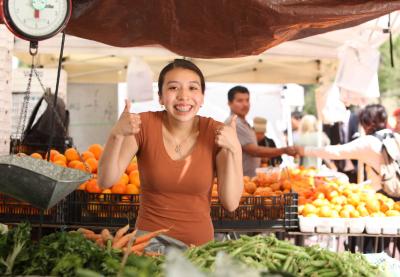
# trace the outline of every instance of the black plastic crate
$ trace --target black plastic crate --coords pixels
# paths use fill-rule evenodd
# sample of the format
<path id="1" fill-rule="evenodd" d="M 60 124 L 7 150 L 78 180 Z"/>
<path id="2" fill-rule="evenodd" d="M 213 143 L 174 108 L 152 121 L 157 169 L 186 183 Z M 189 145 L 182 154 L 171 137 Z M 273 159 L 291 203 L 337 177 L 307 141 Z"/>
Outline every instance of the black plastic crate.
<path id="1" fill-rule="evenodd" d="M 119 227 L 128 224 L 133 225 L 135 224 L 139 208 L 139 195 L 102 194 L 92 193 L 78 190 L 73 192 L 67 197 L 68 207 L 68 224 L 74 225 L 91 226 L 96 226 Z"/>
<path id="2" fill-rule="evenodd" d="M 212 199 L 211 216 L 215 230 L 259 230 L 276 229 L 285 230 L 298 228 L 298 195 L 295 193 L 289 193 L 278 196 L 256 196 L 242 197 L 240 206 L 233 212 L 229 212 L 223 208 L 222 204 L 215 199 Z"/>
<path id="3" fill-rule="evenodd" d="M 279 196 L 268 196 L 264 197 L 258 196 L 242 197 L 240 206 L 233 212 L 227 212 L 217 198 L 212 199 L 211 210 L 211 216 L 215 230 L 251 230 L 282 229 L 294 229 L 298 228 L 298 197 L 296 193 L 291 193 Z M 136 221 L 139 208 L 139 195 L 100 194 L 90 193 L 83 191 L 76 191 L 67 197 L 68 209 L 68 223 L 72 225 L 117 227 L 129 224 L 134 225 Z"/>
<path id="4" fill-rule="evenodd" d="M 26 202 L 16 199 L 4 194 L 0 194 L 0 222 L 5 223 L 17 223 L 23 221 L 28 221 L 32 224 L 47 224 L 62 225 L 66 224 L 67 204 L 65 199 L 62 200 L 53 207 L 52 208 L 43 210 L 35 207 Z M 41 219 L 41 212 L 43 217 Z"/>

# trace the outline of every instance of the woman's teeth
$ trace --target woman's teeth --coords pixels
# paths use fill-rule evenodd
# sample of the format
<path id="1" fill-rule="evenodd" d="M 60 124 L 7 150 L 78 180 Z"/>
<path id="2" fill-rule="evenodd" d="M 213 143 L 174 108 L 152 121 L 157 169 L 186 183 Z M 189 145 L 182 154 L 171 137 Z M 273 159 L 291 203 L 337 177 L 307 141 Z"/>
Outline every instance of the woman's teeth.
<path id="1" fill-rule="evenodd" d="M 192 106 L 188 105 L 186 106 L 175 106 L 175 109 L 180 112 L 187 112 L 191 110 Z"/>

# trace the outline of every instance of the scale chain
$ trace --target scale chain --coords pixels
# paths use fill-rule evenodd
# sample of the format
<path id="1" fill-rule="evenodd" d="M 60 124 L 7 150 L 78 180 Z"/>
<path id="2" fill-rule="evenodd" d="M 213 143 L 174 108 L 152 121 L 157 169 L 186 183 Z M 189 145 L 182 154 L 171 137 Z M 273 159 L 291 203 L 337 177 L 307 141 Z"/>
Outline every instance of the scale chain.
<path id="1" fill-rule="evenodd" d="M 19 138 L 18 145 L 14 145 L 13 150 L 14 153 L 15 147 L 20 148 L 22 144 L 23 136 L 23 132 L 25 128 L 26 121 L 30 96 L 31 84 L 34 68 L 34 56 L 32 56 L 32 59 L 31 70 L 30 70 L 28 82 L 23 101 L 22 108 L 22 112 L 19 119 L 17 127 L 16 136 L 17 140 Z M 20 151 L 20 149 L 17 150 Z"/>

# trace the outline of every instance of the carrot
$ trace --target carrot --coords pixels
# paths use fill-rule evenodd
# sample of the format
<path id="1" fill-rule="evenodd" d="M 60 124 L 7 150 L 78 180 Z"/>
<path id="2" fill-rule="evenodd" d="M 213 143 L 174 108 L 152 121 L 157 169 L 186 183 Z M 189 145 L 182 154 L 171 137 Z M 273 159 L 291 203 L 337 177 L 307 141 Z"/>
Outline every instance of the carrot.
<path id="1" fill-rule="evenodd" d="M 142 253 L 146 247 L 150 244 L 150 240 L 146 240 L 146 241 L 136 244 L 135 245 L 131 247 L 131 251 L 137 253 Z"/>
<path id="2" fill-rule="evenodd" d="M 103 229 L 101 232 L 101 236 L 104 242 L 107 242 L 109 240 L 113 240 L 113 237 L 108 229 Z"/>
<path id="3" fill-rule="evenodd" d="M 128 223 L 127 225 L 121 228 L 117 231 L 115 235 L 114 240 L 118 240 L 119 239 L 128 231 L 130 226 L 129 225 Z"/>
<path id="4" fill-rule="evenodd" d="M 95 241 L 100 238 L 101 238 L 101 235 L 100 234 L 96 234 L 92 233 L 94 234 L 83 234 L 85 238 L 91 240 Z"/>
<path id="5" fill-rule="evenodd" d="M 104 248 L 105 245 L 102 238 L 101 237 L 97 239 L 96 242 L 97 245 Z"/>
<path id="6" fill-rule="evenodd" d="M 160 257 L 162 254 L 161 253 L 149 251 L 150 252 L 145 252 L 145 256 L 154 257 Z"/>
<path id="7" fill-rule="evenodd" d="M 135 245 L 144 242 L 151 240 L 153 238 L 157 237 L 157 236 L 168 232 L 171 229 L 163 229 L 148 233 L 137 238 L 136 237 Z"/>
<path id="8" fill-rule="evenodd" d="M 135 237 L 137 230 L 136 230 L 131 233 L 126 235 L 125 235 L 119 239 L 113 241 L 112 248 L 117 249 L 119 249 L 123 247 L 128 243 L 130 239 Z"/>
<path id="9" fill-rule="evenodd" d="M 76 230 L 80 233 L 85 234 L 93 234 L 95 233 L 91 230 L 83 228 L 79 228 Z"/>

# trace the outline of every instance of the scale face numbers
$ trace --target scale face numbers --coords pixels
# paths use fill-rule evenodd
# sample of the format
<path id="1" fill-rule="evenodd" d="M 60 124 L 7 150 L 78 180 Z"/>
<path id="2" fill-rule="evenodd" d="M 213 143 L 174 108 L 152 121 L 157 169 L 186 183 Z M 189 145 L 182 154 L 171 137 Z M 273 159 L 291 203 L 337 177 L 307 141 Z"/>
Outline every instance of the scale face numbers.
<path id="1" fill-rule="evenodd" d="M 63 29 L 70 18 L 72 5 L 71 0 L 3 0 L 3 20 L 11 31 L 16 35 L 24 39 L 35 41 L 46 39 L 55 35 Z"/>

